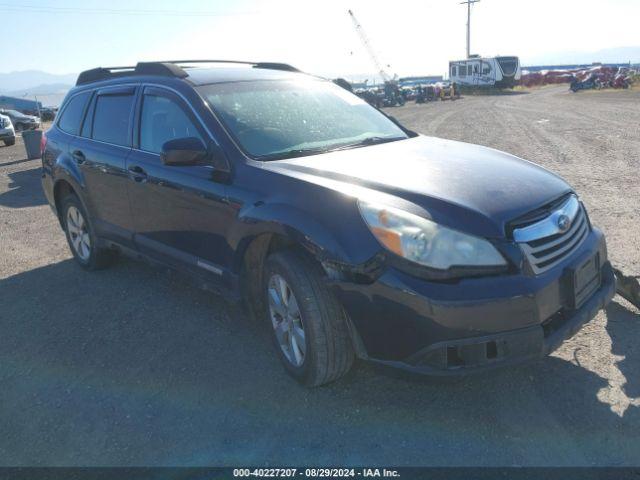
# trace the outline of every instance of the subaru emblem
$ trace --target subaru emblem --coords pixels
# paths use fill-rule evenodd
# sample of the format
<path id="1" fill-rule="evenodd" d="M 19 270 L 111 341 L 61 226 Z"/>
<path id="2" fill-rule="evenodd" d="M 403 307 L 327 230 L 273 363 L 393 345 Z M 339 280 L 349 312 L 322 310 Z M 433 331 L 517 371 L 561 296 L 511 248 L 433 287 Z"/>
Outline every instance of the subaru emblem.
<path id="1" fill-rule="evenodd" d="M 558 217 L 557 222 L 558 227 L 560 232 L 563 233 L 567 231 L 571 226 L 571 220 L 568 216 L 563 214 Z"/>

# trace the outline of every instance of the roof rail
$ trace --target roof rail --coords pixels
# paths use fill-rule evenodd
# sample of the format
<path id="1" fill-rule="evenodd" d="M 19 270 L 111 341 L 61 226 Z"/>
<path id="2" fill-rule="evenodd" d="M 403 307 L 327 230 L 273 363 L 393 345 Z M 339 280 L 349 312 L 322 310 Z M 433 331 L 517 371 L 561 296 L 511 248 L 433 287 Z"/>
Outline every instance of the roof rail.
<path id="1" fill-rule="evenodd" d="M 75 85 L 81 85 L 98 81 L 111 79 L 123 76 L 136 75 L 158 75 L 184 78 L 189 75 L 181 68 L 177 65 L 165 62 L 139 62 L 136 66 L 114 67 L 100 67 L 81 72 L 78 77 Z"/>
<path id="2" fill-rule="evenodd" d="M 184 78 L 189 75 L 180 65 L 192 63 L 223 63 L 251 65 L 255 68 L 259 68 L 295 72 L 299 72 L 299 70 L 289 64 L 272 62 L 255 62 L 232 60 L 171 60 L 169 61 L 147 62 L 139 62 L 134 66 L 108 67 L 100 67 L 84 71 L 80 73 L 76 82 L 77 86 L 95 82 L 124 76 L 137 75 L 157 75 L 174 77 L 179 78 Z"/>
<path id="3" fill-rule="evenodd" d="M 198 60 L 174 60 L 162 61 L 162 63 L 182 64 L 197 63 L 222 63 L 251 65 L 255 68 L 269 69 L 296 72 L 300 72 L 300 70 L 289 64 L 276 62 L 258 62 L 235 60 L 221 60 L 202 59 Z"/>
<path id="4" fill-rule="evenodd" d="M 278 70 L 294 72 L 300 72 L 300 70 L 288 64 L 283 63 L 267 62 L 259 62 L 254 65 L 254 68 L 258 68 Z"/>

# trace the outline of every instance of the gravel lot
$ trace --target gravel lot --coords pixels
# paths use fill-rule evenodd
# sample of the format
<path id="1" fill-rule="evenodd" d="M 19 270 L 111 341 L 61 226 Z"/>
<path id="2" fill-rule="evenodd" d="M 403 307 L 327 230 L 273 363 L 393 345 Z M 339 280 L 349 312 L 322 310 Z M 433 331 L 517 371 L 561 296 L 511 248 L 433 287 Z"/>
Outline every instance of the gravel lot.
<path id="1" fill-rule="evenodd" d="M 640 465 L 640 313 L 619 297 L 550 358 L 528 366 L 450 382 L 403 377 L 362 364 L 337 383 L 311 391 L 300 387 L 284 374 L 268 340 L 266 329 L 249 321 L 242 310 L 205 291 L 196 289 L 183 277 L 128 260 L 100 273 L 86 273 L 72 263 L 63 235 L 41 192 L 39 161 L 26 161 L 21 140 L 13 147 L 0 148 L 0 465 L 341 465 Z M 505 96 L 466 98 L 456 102 L 414 105 L 389 110 L 401 121 L 423 133 L 487 145 L 522 156 L 560 173 L 574 185 L 589 208 L 592 221 L 606 230 L 612 260 L 629 273 L 640 274 L 640 228 L 639 224 L 640 92 L 584 92 L 570 96 L 563 87 Z"/>

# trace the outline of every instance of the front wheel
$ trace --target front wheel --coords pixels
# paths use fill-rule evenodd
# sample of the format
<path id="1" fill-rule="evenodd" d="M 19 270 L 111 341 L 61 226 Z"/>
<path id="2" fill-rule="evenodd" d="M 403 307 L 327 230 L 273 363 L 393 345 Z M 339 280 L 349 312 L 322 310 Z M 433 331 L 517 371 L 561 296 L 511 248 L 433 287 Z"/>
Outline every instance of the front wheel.
<path id="1" fill-rule="evenodd" d="M 6 146 L 11 146 L 15 145 L 16 139 L 15 141 L 15 137 L 13 138 L 8 140 L 4 140 L 5 147 Z"/>
<path id="2" fill-rule="evenodd" d="M 279 356 L 289 374 L 301 383 L 310 386 L 317 386 L 334 381 L 347 373 L 354 361 L 354 351 L 348 329 L 346 316 L 340 304 L 325 284 L 320 267 L 298 253 L 291 251 L 285 251 L 271 255 L 267 261 L 264 288 L 266 298 L 268 320 L 273 330 L 273 339 Z"/>
<path id="3" fill-rule="evenodd" d="M 99 247 L 99 243 L 90 219 L 77 196 L 71 194 L 64 198 L 62 205 L 62 215 L 64 228 L 67 240 L 71 251 L 76 261 L 86 270 L 96 270 L 104 268 L 114 262 L 115 252 Z"/>

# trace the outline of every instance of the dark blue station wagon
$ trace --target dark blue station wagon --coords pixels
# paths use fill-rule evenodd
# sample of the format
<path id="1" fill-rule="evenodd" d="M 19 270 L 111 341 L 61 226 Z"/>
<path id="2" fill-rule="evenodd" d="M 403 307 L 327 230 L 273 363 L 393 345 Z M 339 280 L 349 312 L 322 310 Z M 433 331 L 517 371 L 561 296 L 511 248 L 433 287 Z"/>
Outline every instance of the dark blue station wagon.
<path id="1" fill-rule="evenodd" d="M 81 73 L 43 143 L 43 188 L 79 265 L 88 270 L 104 268 L 121 252 L 188 272 L 213 287 L 246 302 L 252 313 L 272 326 L 274 345 L 288 373 L 306 385 L 321 385 L 345 375 L 356 357 L 420 373 L 442 375 L 472 372 L 539 358 L 555 349 L 610 301 L 616 286 L 602 233 L 593 226 L 576 193 L 561 178 L 530 162 L 488 148 L 419 135 L 332 82 L 299 72 L 288 64 L 186 61 L 140 63 L 133 68 L 98 68 Z"/>

